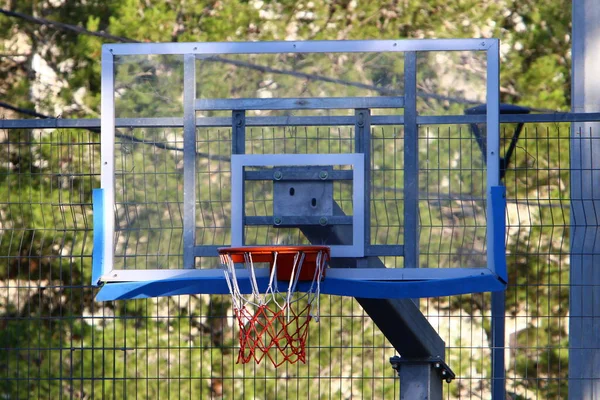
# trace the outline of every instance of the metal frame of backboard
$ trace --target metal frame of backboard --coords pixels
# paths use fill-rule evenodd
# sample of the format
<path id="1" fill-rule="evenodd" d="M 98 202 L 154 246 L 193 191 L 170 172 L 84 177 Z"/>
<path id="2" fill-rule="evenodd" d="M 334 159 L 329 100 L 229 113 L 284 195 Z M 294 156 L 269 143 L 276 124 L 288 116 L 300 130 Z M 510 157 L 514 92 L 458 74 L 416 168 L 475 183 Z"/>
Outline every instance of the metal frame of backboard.
<path id="1" fill-rule="evenodd" d="M 275 105 L 273 99 L 228 99 L 202 100 L 195 97 L 195 58 L 208 54 L 315 53 L 399 52 L 413 55 L 407 62 L 416 74 L 416 52 L 441 51 L 484 51 L 487 60 L 486 90 L 487 112 L 485 121 L 487 125 L 487 202 L 488 230 L 487 239 L 488 265 L 480 268 L 425 269 L 413 268 L 386 269 L 360 268 L 331 270 L 322 286 L 322 293 L 370 298 L 414 298 L 500 290 L 506 285 L 505 239 L 504 220 L 505 214 L 504 187 L 500 185 L 499 145 L 499 42 L 495 39 L 437 39 L 431 40 L 331 41 L 295 42 L 110 44 L 102 47 L 102 100 L 101 189 L 94 195 L 96 210 L 103 209 L 102 226 L 96 230 L 95 245 L 103 250 L 96 252 L 93 275 L 95 284 L 105 284 L 98 296 L 99 300 L 199 293 L 228 293 L 221 269 L 193 269 L 193 259 L 198 256 L 216 255 L 216 248 L 198 248 L 195 244 L 195 187 L 194 174 L 196 127 L 202 125 L 207 126 L 227 120 L 230 127 L 234 118 L 208 118 L 196 119 L 196 111 L 206 109 L 220 110 L 257 109 L 317 109 L 386 107 L 399 108 L 408 100 L 416 104 L 416 88 L 402 97 L 302 99 L 278 99 Z M 185 270 L 116 270 L 111 267 L 114 250 L 114 190 L 115 180 L 114 149 L 115 129 L 118 122 L 131 127 L 184 125 L 184 220 L 183 233 Z M 119 121 L 115 120 L 114 81 L 114 57 L 124 55 L 150 55 L 184 55 L 184 120 L 176 118 L 134 119 Z M 417 127 L 417 112 L 405 109 L 404 116 L 369 116 L 373 124 L 402 124 Z M 414 238 L 408 235 L 402 252 L 411 266 L 418 266 L 411 248 L 415 248 Z M 272 121 L 263 121 L 256 125 L 290 123 L 303 124 L 302 117 L 280 119 L 271 116 Z M 346 117 L 327 117 L 323 124 L 348 123 Z M 416 149 L 417 129 L 406 137 Z M 364 254 L 373 257 L 387 254 L 373 250 Z M 406 197 L 405 201 L 416 205 L 416 194 Z M 412 229 L 417 233 L 416 214 L 412 219 Z M 252 118 L 245 118 L 243 124 L 252 125 Z M 358 240 L 351 246 L 357 251 Z"/>

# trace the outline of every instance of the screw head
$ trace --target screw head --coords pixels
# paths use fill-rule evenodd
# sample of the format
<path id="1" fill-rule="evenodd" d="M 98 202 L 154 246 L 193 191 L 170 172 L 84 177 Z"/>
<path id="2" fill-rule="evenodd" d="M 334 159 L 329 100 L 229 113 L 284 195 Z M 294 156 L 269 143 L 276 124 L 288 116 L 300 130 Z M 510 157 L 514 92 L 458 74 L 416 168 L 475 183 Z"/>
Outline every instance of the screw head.
<path id="1" fill-rule="evenodd" d="M 363 113 L 359 113 L 358 116 L 357 121 L 359 126 L 364 126 L 365 121 L 365 117 Z"/>
<path id="2" fill-rule="evenodd" d="M 274 179 L 277 180 L 281 180 L 283 175 L 281 171 L 275 171 L 274 174 Z"/>
<path id="3" fill-rule="evenodd" d="M 324 180 L 328 178 L 328 172 L 326 171 L 320 171 L 319 176 L 320 179 Z"/>
<path id="4" fill-rule="evenodd" d="M 328 221 L 329 220 L 325 217 L 321 217 L 319 220 L 320 225 L 324 226 L 327 225 Z"/>
<path id="5" fill-rule="evenodd" d="M 275 217 L 274 220 L 274 224 L 276 225 L 280 225 L 282 223 L 282 219 L 279 217 Z"/>

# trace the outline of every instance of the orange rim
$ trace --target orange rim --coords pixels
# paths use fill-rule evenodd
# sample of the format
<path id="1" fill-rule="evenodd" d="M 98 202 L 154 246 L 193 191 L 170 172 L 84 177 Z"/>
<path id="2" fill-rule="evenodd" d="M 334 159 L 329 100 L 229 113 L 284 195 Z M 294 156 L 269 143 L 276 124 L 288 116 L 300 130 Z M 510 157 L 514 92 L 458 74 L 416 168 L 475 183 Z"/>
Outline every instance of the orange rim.
<path id="1" fill-rule="evenodd" d="M 304 246 L 289 246 L 283 245 L 281 246 L 253 246 L 231 247 L 224 247 L 218 248 L 218 253 L 224 255 L 228 254 L 231 255 L 241 255 L 249 253 L 253 255 L 266 254 L 271 254 L 276 252 L 280 254 L 294 254 L 300 252 L 307 254 L 315 254 L 321 252 L 325 252 L 329 258 L 330 252 L 330 248 L 327 246 L 316 245 Z"/>

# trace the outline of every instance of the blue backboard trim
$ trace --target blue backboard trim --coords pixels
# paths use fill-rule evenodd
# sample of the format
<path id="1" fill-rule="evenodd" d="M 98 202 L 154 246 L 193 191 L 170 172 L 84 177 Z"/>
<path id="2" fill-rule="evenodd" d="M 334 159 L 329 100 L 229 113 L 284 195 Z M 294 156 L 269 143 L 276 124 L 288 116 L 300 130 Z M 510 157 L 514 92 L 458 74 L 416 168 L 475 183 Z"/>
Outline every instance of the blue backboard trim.
<path id="1" fill-rule="evenodd" d="M 493 275 L 482 275 L 482 276 L 447 279 L 441 279 L 417 281 L 366 281 L 338 278 L 326 278 L 321 284 L 321 294 L 370 298 L 415 298 L 432 297 L 505 290 L 505 283 Z M 180 278 L 141 282 L 128 282 L 108 283 L 103 286 L 96 297 L 96 301 L 106 301 L 192 294 L 230 294 L 224 278 L 212 277 L 214 278 Z M 249 281 L 239 281 L 241 293 L 250 293 L 251 289 Z M 259 288 L 264 291 L 268 283 L 268 278 L 257 278 Z M 311 283 L 298 283 L 298 291 L 306 291 Z"/>
<path id="2" fill-rule="evenodd" d="M 92 286 L 98 286 L 104 271 L 103 253 L 104 249 L 104 190 L 100 188 L 95 188 L 92 193 L 93 217 L 93 234 L 92 269 Z"/>

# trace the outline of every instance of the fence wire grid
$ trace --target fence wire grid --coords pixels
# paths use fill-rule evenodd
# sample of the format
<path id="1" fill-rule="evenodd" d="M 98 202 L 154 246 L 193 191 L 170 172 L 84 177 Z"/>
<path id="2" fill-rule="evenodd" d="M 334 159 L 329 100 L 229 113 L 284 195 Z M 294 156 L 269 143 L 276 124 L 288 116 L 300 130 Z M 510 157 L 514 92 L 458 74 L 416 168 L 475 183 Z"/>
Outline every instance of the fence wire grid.
<path id="1" fill-rule="evenodd" d="M 237 331 L 229 297 L 201 295 L 101 303 L 94 302 L 95 289 L 90 285 L 92 244 L 92 188 L 99 186 L 100 156 L 100 134 L 76 129 L 48 130 L 0 129 L 0 398 L 92 399 L 195 398 L 398 399 L 400 383 L 388 360 L 397 353 L 354 299 L 322 295 L 320 323 L 312 323 L 307 350 L 307 363 L 274 369 L 268 363 L 237 365 Z M 570 124 L 538 124 L 526 123 L 504 178 L 507 189 L 507 257 L 509 276 L 505 314 L 506 328 L 506 391 L 514 399 L 567 398 L 568 383 L 569 237 L 570 176 L 569 157 L 571 138 Z M 491 398 L 491 305 L 489 293 L 420 300 L 420 308 L 446 343 L 446 361 L 458 377 L 444 388 L 444 398 Z M 510 138 L 515 127 L 505 123 L 503 136 Z"/>

